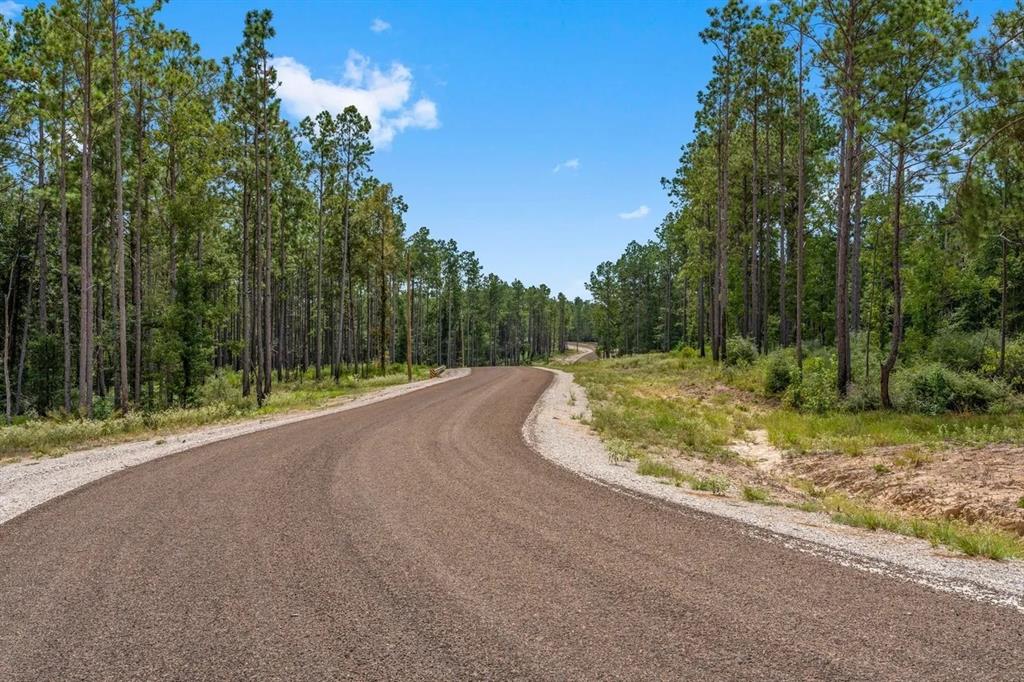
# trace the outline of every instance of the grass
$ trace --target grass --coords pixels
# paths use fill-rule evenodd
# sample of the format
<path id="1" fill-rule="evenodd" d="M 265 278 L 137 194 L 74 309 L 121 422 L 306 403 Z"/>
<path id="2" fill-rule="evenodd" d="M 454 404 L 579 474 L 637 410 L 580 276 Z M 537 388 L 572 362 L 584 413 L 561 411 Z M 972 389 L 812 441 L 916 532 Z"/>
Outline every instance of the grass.
<path id="1" fill-rule="evenodd" d="M 653 353 L 568 366 L 567 370 L 587 389 L 593 415 L 592 425 L 603 436 L 714 457 L 730 457 L 724 446 L 743 435 L 747 429 L 762 428 L 768 432 L 770 442 L 777 447 L 799 453 L 829 451 L 858 456 L 871 447 L 916 445 L 922 462 L 911 462 L 914 467 L 926 461 L 928 449 L 942 444 L 983 445 L 994 443 L 1024 443 L 1024 413 L 994 414 L 947 414 L 934 416 L 883 411 L 814 413 L 801 412 L 761 396 L 764 370 L 760 365 L 718 368 L 710 359 L 687 357 L 679 353 Z"/>
<path id="2" fill-rule="evenodd" d="M 778 447 L 799 452 L 833 451 L 857 456 L 870 447 L 907 445 L 934 446 L 945 443 L 968 445 L 983 445 L 995 443 L 1024 443 L 1024 414 L 987 415 L 965 414 L 948 414 L 935 416 L 879 411 L 852 413 L 836 412 L 822 415 L 801 413 L 791 409 L 777 408 L 764 415 L 764 427 L 768 431 L 771 442 Z"/>
<path id="3" fill-rule="evenodd" d="M 729 482 L 723 479 L 715 477 L 698 477 L 682 471 L 671 465 L 659 460 L 643 456 L 637 464 L 637 473 L 665 480 L 677 486 L 689 485 L 692 490 L 711 492 L 716 495 L 722 495 L 728 490 Z"/>
<path id="4" fill-rule="evenodd" d="M 765 504 L 769 504 L 771 501 L 768 492 L 759 488 L 748 486 L 744 486 L 742 493 L 744 500 L 751 502 L 755 502 Z"/>
<path id="5" fill-rule="evenodd" d="M 323 407 L 340 398 L 361 394 L 378 388 L 405 383 L 405 371 L 367 378 L 343 377 L 337 384 L 328 378 L 318 383 L 310 380 L 277 383 L 265 404 L 258 408 L 253 400 L 243 400 L 232 384 L 234 377 L 224 383 L 216 398 L 200 406 L 185 408 L 178 407 L 152 411 L 137 411 L 101 419 L 82 419 L 65 416 L 26 420 L 10 426 L 0 426 L 0 462 L 15 461 L 23 457 L 58 456 L 74 449 L 130 440 L 212 424 L 258 418 L 289 411 Z M 427 368 L 415 368 L 414 380 L 427 377 Z"/>
<path id="6" fill-rule="evenodd" d="M 971 556 L 984 557 L 996 560 L 1024 558 L 1024 539 L 1012 533 L 983 525 L 966 523 L 944 519 L 930 519 L 880 510 L 853 498 L 837 493 L 825 494 L 808 482 L 802 484 L 815 499 L 795 506 L 804 511 L 828 513 L 833 522 L 873 531 L 880 530 L 927 540 L 934 546 L 944 546 Z"/>
<path id="7" fill-rule="evenodd" d="M 574 365 L 569 368 L 579 383 L 586 388 L 592 414 L 590 423 L 605 439 L 616 439 L 636 446 L 668 448 L 725 461 L 735 457 L 725 446 L 744 433 L 751 424 L 751 417 L 745 406 L 712 404 L 682 394 L 677 390 L 685 361 L 672 353 L 614 359 Z"/>
<path id="8" fill-rule="evenodd" d="M 857 455 L 878 446 L 906 446 L 893 466 L 915 468 L 929 463 L 933 449 L 943 444 L 982 445 L 993 443 L 1024 443 L 1024 414 L 951 414 L 932 416 L 883 411 L 803 413 L 761 396 L 763 369 L 759 364 L 721 369 L 708 360 L 677 353 L 657 353 L 588 363 L 566 367 L 587 390 L 592 413 L 591 423 L 617 459 L 638 460 L 637 472 L 698 490 L 725 493 L 729 483 L 720 479 L 702 478 L 683 472 L 658 458 L 658 453 L 673 451 L 720 461 L 737 461 L 726 446 L 752 429 L 764 428 L 774 446 L 796 452 L 832 452 Z M 795 482 L 811 498 L 792 507 L 829 514 L 837 523 L 873 530 L 884 530 L 918 538 L 974 556 L 996 559 L 1024 558 L 1024 539 L 1012 533 L 980 525 L 942 519 L 919 518 L 880 510 L 841 494 L 825 494 L 810 482 Z M 746 485 L 742 490 L 744 500 L 773 505 L 766 491 Z M 875 466 L 878 476 L 892 473 L 886 465 Z M 1024 509 L 1024 496 L 1016 503 Z"/>

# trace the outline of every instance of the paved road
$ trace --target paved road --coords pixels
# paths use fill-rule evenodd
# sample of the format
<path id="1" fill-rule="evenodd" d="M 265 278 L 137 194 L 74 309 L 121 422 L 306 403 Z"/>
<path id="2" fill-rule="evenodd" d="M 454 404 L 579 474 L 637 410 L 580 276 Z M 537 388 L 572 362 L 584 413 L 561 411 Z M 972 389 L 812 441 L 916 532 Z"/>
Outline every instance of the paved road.
<path id="1" fill-rule="evenodd" d="M 1024 619 L 1019 614 L 856 571 L 755 539 L 736 524 L 625 495 L 585 481 L 539 458 L 521 442 L 520 427 L 550 375 L 532 369 L 495 369 L 372 406 L 213 444 L 136 467 L 87 486 L 0 525 L 0 680 L 121 679 L 610 679 L 1021 679 L 1024 672 Z"/>

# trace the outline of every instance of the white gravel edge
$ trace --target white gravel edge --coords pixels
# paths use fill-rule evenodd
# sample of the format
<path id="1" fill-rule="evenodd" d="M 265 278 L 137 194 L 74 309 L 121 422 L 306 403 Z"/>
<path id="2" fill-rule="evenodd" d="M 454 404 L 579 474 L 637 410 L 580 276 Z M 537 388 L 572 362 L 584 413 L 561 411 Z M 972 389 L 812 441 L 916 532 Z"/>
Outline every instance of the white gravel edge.
<path id="1" fill-rule="evenodd" d="M 535 405 L 522 430 L 525 442 L 543 457 L 585 478 L 628 495 L 636 493 L 677 504 L 680 513 L 702 512 L 744 523 L 752 536 L 860 570 L 912 582 L 979 601 L 1014 608 L 1024 614 L 1024 561 L 997 562 L 943 554 L 925 541 L 889 533 L 868 531 L 835 524 L 822 514 L 719 498 L 660 483 L 654 478 L 637 474 L 633 463 L 615 463 L 597 434 L 579 421 L 590 417 L 585 389 L 575 383 L 571 374 L 558 370 L 544 368 L 555 375 L 551 384 Z"/>
<path id="2" fill-rule="evenodd" d="M 284 413 L 260 419 L 213 426 L 139 441 L 105 446 L 69 453 L 57 458 L 23 461 L 0 467 L 0 524 L 5 522 L 45 502 L 90 482 L 129 467 L 206 444 L 305 420 L 355 409 L 470 375 L 470 368 L 450 369 L 439 378 L 391 386 L 356 396 L 341 404 L 323 409 Z"/>

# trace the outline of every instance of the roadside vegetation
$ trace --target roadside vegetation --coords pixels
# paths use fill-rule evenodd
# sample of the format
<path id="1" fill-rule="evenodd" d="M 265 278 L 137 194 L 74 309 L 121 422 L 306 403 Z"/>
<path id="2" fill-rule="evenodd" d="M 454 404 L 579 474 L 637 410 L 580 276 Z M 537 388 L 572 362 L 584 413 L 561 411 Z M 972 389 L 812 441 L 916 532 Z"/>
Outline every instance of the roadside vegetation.
<path id="1" fill-rule="evenodd" d="M 593 331 L 603 362 L 571 368 L 592 395 L 593 423 L 617 456 L 638 460 L 653 474 L 664 464 L 684 473 L 658 476 L 668 481 L 713 474 L 730 480 L 730 493 L 752 501 L 791 504 L 828 513 L 843 523 L 916 535 L 965 552 L 998 558 L 1019 556 L 1024 527 L 1024 288 L 1024 194 L 1021 190 L 1024 173 L 1024 3 L 1012 3 L 979 24 L 968 5 L 952 1 L 882 0 L 872 3 L 787 1 L 771 4 L 725 0 L 711 10 L 700 39 L 710 47 L 711 75 L 697 102 L 696 126 L 683 145 L 676 169 L 661 181 L 672 207 L 647 243 L 629 242 L 617 259 L 597 264 L 590 277 Z"/>
<path id="2" fill-rule="evenodd" d="M 376 389 L 406 383 L 405 366 L 393 365 L 386 374 L 371 372 L 367 376 L 345 375 L 336 382 L 330 379 L 315 382 L 311 369 L 304 378 L 279 383 L 261 407 L 253 397 L 242 397 L 239 387 L 241 379 L 237 373 L 219 372 L 208 378 L 199 392 L 196 405 L 123 413 L 113 409 L 112 401 L 102 399 L 95 402 L 95 410 L 93 419 L 81 419 L 57 413 L 44 419 L 23 417 L 10 426 L 0 427 L 0 464 L 16 461 L 26 457 L 59 456 L 71 450 L 171 433 L 212 424 L 254 419 L 284 412 L 321 408 Z M 415 366 L 413 380 L 426 379 L 430 371 L 427 367 Z"/>
<path id="3" fill-rule="evenodd" d="M 919 367 L 904 367 L 894 375 L 894 390 L 904 411 L 883 410 L 869 404 L 839 399 L 830 378 L 807 372 L 802 382 L 796 372 L 780 383 L 778 367 L 792 361 L 783 354 L 756 355 L 731 364 L 717 364 L 687 346 L 673 352 L 618 357 L 569 367 L 578 382 L 587 390 L 591 410 L 590 425 L 603 437 L 614 457 L 636 462 L 637 471 L 688 489 L 738 497 L 754 503 L 779 504 L 828 515 L 836 522 L 871 530 L 883 530 L 916 537 L 971 555 L 999 559 L 1024 557 L 1024 526 L 1015 525 L 1022 509 L 1018 491 L 986 515 L 953 501 L 951 513 L 923 513 L 915 505 L 895 503 L 902 495 L 876 496 L 854 483 L 882 481 L 888 494 L 897 489 L 901 472 L 941 476 L 938 461 L 966 451 L 965 458 L 975 460 L 978 446 L 998 446 L 1024 462 L 1024 413 L 1012 407 L 1019 396 L 1009 388 L 985 412 L 949 411 L 934 415 L 931 403 L 920 400 Z M 759 431 L 766 435 L 765 447 L 779 458 L 767 465 L 752 459 L 744 445 Z M 951 481 L 971 497 L 988 483 L 983 467 L 970 470 L 977 480 Z M 813 349 L 805 366 L 829 368 L 828 349 Z M 830 460 L 844 466 L 828 475 Z"/>

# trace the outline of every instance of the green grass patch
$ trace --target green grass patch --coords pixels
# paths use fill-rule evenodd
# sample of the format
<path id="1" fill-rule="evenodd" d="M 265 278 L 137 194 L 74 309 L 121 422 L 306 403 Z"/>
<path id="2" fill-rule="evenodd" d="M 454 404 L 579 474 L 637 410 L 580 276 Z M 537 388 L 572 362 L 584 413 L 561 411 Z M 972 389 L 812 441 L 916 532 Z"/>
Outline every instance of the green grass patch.
<path id="1" fill-rule="evenodd" d="M 759 488 L 745 485 L 742 491 L 743 498 L 747 501 L 765 504 L 770 502 L 770 496 L 766 490 Z"/>
<path id="2" fill-rule="evenodd" d="M 837 412 L 822 415 L 802 413 L 786 408 L 778 408 L 764 415 L 763 422 L 772 443 L 778 447 L 800 452 L 833 451 L 857 456 L 870 447 L 885 446 L 914 445 L 933 446 L 945 443 L 967 445 L 983 445 L 995 443 L 1024 443 L 1024 414 L 948 414 L 936 416 L 877 411 L 849 413 Z"/>
<path id="3" fill-rule="evenodd" d="M 830 495 L 822 503 L 822 510 L 829 512 L 833 521 L 846 525 L 871 530 L 882 530 L 927 540 L 935 546 L 944 546 L 971 556 L 983 557 L 998 560 L 1024 558 L 1024 540 L 1012 533 L 998 529 L 975 524 L 971 525 L 946 519 L 926 519 L 877 510 L 850 498 L 840 495 Z"/>

